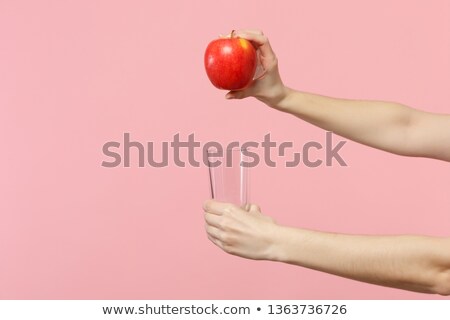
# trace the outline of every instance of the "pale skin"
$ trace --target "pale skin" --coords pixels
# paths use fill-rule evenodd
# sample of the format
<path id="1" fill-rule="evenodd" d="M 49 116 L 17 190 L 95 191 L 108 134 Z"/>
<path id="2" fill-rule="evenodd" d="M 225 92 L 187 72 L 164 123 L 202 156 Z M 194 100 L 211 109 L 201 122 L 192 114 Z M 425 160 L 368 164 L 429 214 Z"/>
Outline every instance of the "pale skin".
<path id="1" fill-rule="evenodd" d="M 243 209 L 233 204 L 207 200 L 204 205 L 207 236 L 214 244 L 228 253 L 249 259 L 277 261 L 301 266 L 360 281 L 419 292 L 450 295 L 450 237 L 433 237 L 409 235 L 389 236 L 371 236 L 328 233 L 279 225 L 270 217 L 263 214 L 257 205 L 252 204 Z M 264 70 L 263 75 L 244 90 L 227 92 L 226 99 L 237 99 L 254 97 L 274 109 L 291 114 L 314 125 L 365 145 L 396 154 L 413 157 L 426 157 L 450 162 L 450 115 L 430 113 L 392 102 L 338 99 L 297 91 L 285 86 L 278 71 L 278 62 L 266 36 L 259 30 L 238 30 L 232 36 L 248 39 L 259 49 L 261 64 Z"/>

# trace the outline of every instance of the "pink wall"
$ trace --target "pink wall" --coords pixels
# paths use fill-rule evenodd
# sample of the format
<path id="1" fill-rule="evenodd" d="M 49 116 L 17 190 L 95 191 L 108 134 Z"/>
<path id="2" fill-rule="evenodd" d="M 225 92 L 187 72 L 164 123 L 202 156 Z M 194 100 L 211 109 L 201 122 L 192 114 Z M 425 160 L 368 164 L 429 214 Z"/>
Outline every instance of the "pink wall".
<path id="1" fill-rule="evenodd" d="M 0 132 L 2 139 L 0 167 L 0 298 L 38 299 L 424 299 L 437 297 L 369 285 L 283 264 L 245 260 L 221 252 L 208 241 L 204 233 L 202 203 L 208 196 L 207 168 L 137 168 L 101 168 L 103 143 L 110 140 L 120 140 L 123 132 L 130 132 L 133 139 L 161 143 L 179 132 L 183 138 L 193 132 L 200 141 L 261 140 L 268 131 L 276 141 L 293 141 L 297 147 L 310 140 L 324 141 L 324 131 L 268 108 L 254 100 L 228 101 L 209 82 L 203 69 L 203 51 L 210 40 L 235 28 L 260 28 L 268 35 L 279 58 L 282 75 L 288 86 L 333 96 L 393 100 L 430 111 L 449 112 L 450 94 L 450 3 L 446 1 L 275 1 L 70 1 L 6 1 L 0 1 Z M 450 235 L 448 183 L 450 175 L 448 162 L 402 158 L 348 142 L 341 152 L 350 167 L 254 169 L 252 199 L 281 223 L 316 229 L 350 233 Z"/>

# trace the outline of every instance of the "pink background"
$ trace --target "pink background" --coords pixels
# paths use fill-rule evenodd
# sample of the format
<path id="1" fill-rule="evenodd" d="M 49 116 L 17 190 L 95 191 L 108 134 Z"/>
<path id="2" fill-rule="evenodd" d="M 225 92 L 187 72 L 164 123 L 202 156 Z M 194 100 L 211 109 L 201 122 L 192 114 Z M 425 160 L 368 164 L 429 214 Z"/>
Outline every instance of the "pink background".
<path id="1" fill-rule="evenodd" d="M 448 112 L 450 100 L 450 1 L 225 1 L 0 1 L 0 132 L 2 139 L 0 170 L 0 298 L 31 299 L 425 299 L 438 297 L 369 285 L 289 265 L 241 259 L 221 252 L 206 239 L 201 204 L 209 195 L 206 168 L 149 168 L 113 168 L 102 168 L 102 145 L 109 140 L 121 141 L 123 132 L 130 132 L 133 140 L 166 142 L 179 132 L 184 139 L 192 132 L 201 141 L 261 140 L 268 131 L 276 141 L 293 141 L 297 147 L 310 140 L 324 141 L 325 132 L 293 117 L 271 110 L 255 100 L 228 101 L 210 84 L 203 69 L 203 56 L 207 43 L 222 33 L 241 28 L 260 28 L 268 35 L 280 61 L 280 69 L 285 83 L 298 89 L 339 97 L 393 100 L 433 112 Z M 348 142 L 341 153 L 350 167 L 271 169 L 261 166 L 254 170 L 252 199 L 282 224 L 346 233 L 450 235 L 449 163 L 423 159 L 407 159 Z"/>

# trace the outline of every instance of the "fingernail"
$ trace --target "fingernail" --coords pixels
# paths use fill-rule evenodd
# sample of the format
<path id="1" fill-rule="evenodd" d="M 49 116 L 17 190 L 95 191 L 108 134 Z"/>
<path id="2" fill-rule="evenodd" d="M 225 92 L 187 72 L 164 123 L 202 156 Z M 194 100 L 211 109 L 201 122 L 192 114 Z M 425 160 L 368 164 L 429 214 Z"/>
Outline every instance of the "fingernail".
<path id="1" fill-rule="evenodd" d="M 227 99 L 232 99 L 232 95 L 233 94 L 227 93 L 225 97 Z"/>

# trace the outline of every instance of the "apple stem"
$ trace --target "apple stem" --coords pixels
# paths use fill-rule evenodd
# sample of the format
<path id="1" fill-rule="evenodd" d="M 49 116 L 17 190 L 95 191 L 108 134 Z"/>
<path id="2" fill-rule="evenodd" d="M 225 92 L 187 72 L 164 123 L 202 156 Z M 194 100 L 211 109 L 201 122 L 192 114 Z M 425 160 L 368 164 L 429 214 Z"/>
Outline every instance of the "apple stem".
<path id="1" fill-rule="evenodd" d="M 234 36 L 235 30 L 232 30 L 231 32 L 231 36 L 229 37 L 233 38 Z"/>

